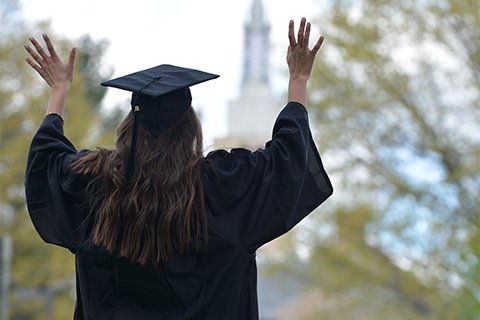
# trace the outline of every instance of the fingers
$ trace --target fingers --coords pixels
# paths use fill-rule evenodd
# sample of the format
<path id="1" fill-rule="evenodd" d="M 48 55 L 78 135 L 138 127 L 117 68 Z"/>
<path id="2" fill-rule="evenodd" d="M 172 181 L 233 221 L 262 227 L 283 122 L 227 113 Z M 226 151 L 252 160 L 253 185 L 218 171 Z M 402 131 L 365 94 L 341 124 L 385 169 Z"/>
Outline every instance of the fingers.
<path id="1" fill-rule="evenodd" d="M 40 56 L 45 60 L 47 60 L 49 57 L 45 52 L 41 45 L 38 42 L 35 38 L 31 37 L 30 36 L 30 41 L 34 46 Z"/>
<path id="2" fill-rule="evenodd" d="M 43 36 L 44 42 L 45 40 L 46 45 L 51 57 L 54 59 L 58 59 L 58 56 L 56 52 L 54 47 L 49 38 L 45 33 Z"/>
<path id="3" fill-rule="evenodd" d="M 25 45 L 25 49 L 36 62 L 38 68 L 33 68 L 39 72 L 38 69 L 42 69 L 45 68 L 46 62 L 48 58 L 48 57 L 43 49 L 35 38 L 31 37 L 29 38 L 30 42 L 35 46 L 36 52 L 33 48 L 28 45 L 29 44 Z M 34 62 L 30 60 L 30 66 Z"/>
<path id="4" fill-rule="evenodd" d="M 289 27 L 288 37 L 289 39 L 290 47 L 292 47 L 296 46 L 296 42 L 294 32 L 294 21 L 292 20 L 290 20 Z"/>
<path id="5" fill-rule="evenodd" d="M 25 58 L 25 59 L 28 64 L 35 70 L 40 74 L 42 73 L 42 70 L 40 66 L 39 66 L 35 63 L 28 57 Z"/>
<path id="6" fill-rule="evenodd" d="M 298 31 L 297 40 L 299 45 L 302 46 L 304 45 L 304 36 L 305 28 L 306 18 L 302 18 L 300 24 L 299 30 Z"/>
<path id="7" fill-rule="evenodd" d="M 42 47 L 35 38 L 31 37 L 30 41 L 34 46 L 37 52 L 34 51 L 30 46 L 26 45 L 25 47 L 29 54 L 34 58 L 37 63 L 41 66 L 45 63 L 45 61 L 51 58 L 51 59 L 58 60 L 59 58 L 51 41 L 48 36 L 44 33 L 43 38 L 46 44 L 50 56 L 47 55 L 47 54 Z"/>
<path id="8" fill-rule="evenodd" d="M 74 64 L 76 56 L 76 53 L 77 49 L 75 48 L 73 48 L 70 52 L 68 61 L 67 66 L 68 69 L 71 74 L 73 73 Z"/>
<path id="9" fill-rule="evenodd" d="M 46 81 L 49 86 L 52 86 L 53 84 L 47 72 L 45 72 L 45 69 L 44 69 L 40 66 L 32 61 L 29 57 L 26 57 L 25 59 L 28 64 Z"/>
<path id="10" fill-rule="evenodd" d="M 43 35 L 43 38 L 47 47 L 49 55 L 47 53 L 36 39 L 32 37 L 28 38 L 33 46 L 32 48 L 31 45 L 25 45 L 26 50 L 30 56 L 25 59 L 28 64 L 46 81 L 49 86 L 53 86 L 55 81 L 55 77 L 56 77 L 54 73 L 58 71 L 58 67 L 63 64 L 57 54 L 52 43 L 47 35 Z M 73 69 L 73 61 L 75 56 L 73 53 L 73 57 L 71 57 L 72 71 Z"/>
<path id="11" fill-rule="evenodd" d="M 293 20 L 290 20 L 289 26 L 289 30 L 288 35 L 290 47 L 294 48 L 297 44 L 303 48 L 308 49 L 309 45 L 309 41 L 311 29 L 311 23 L 306 21 L 305 17 L 301 19 L 299 29 L 297 35 L 297 40 L 295 39 L 294 22 Z M 317 42 L 312 50 L 318 51 L 323 41 L 323 36 Z"/>
<path id="12" fill-rule="evenodd" d="M 39 66 L 41 67 L 43 63 L 43 60 L 28 44 L 24 46 L 26 50 L 30 55 L 38 64 L 37 68 Z M 34 62 L 30 60 L 32 59 L 26 58 L 31 62 L 28 64 L 34 64 Z"/>
<path id="13" fill-rule="evenodd" d="M 306 28 L 304 37 L 303 42 L 303 46 L 304 48 L 308 48 L 309 46 L 309 41 L 311 25 L 309 21 L 306 26 Z"/>
<path id="14" fill-rule="evenodd" d="M 322 45 L 324 40 L 324 38 L 325 37 L 321 36 L 320 37 L 315 45 L 312 49 L 312 53 L 315 54 L 316 54 Z"/>

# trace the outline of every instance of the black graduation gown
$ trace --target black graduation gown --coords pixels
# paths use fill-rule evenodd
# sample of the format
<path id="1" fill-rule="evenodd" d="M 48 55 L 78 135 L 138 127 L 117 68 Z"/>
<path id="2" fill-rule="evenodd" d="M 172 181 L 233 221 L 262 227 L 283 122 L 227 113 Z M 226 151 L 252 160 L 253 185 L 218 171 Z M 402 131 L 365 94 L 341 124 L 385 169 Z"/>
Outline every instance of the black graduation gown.
<path id="1" fill-rule="evenodd" d="M 281 111 L 274 125 L 273 136 L 264 149 L 253 152 L 243 149 L 234 149 L 230 152 L 221 150 L 210 153 L 204 160 L 203 171 L 209 235 L 208 244 L 196 251 L 175 258 L 157 267 L 143 267 L 109 255 L 106 251 L 93 245 L 89 238 L 91 226 L 84 222 L 87 210 L 80 205 L 87 179 L 76 175 L 70 169 L 71 163 L 88 151 L 77 151 L 64 135 L 61 120 L 53 115 L 45 119 L 33 139 L 29 153 L 25 182 L 27 205 L 33 224 L 44 241 L 67 248 L 76 255 L 77 302 L 74 319 L 250 319 L 258 319 L 257 292 L 257 276 L 255 252 L 262 245 L 288 231 L 332 194 L 333 190 L 311 136 L 306 109 L 300 104 L 291 102 Z"/>

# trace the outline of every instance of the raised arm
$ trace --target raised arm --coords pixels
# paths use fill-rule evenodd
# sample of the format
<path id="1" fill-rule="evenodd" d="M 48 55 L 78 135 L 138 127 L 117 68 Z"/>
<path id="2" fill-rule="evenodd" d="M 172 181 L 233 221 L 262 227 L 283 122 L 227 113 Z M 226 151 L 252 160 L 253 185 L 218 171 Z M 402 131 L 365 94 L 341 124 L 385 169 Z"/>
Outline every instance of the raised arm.
<path id="1" fill-rule="evenodd" d="M 289 26 L 288 39 L 289 37 L 289 45 L 287 53 L 287 62 L 290 75 L 288 93 L 288 101 L 298 102 L 305 106 L 307 103 L 307 83 L 312 69 L 316 54 L 323 43 L 324 37 L 321 35 L 314 46 L 310 51 L 309 46 L 309 41 L 311 25 L 310 22 L 307 23 L 305 18 L 302 18 L 298 32 L 297 39 L 295 39 L 294 26 L 293 20 L 290 21 Z"/>
<path id="2" fill-rule="evenodd" d="M 70 52 L 68 61 L 65 65 L 57 54 L 53 45 L 47 35 L 42 35 L 48 51 L 48 55 L 37 40 L 32 37 L 30 41 L 33 46 L 25 45 L 25 49 L 32 56 L 26 58 L 27 63 L 47 82 L 51 89 L 51 93 L 49 103 L 47 109 L 46 114 L 56 114 L 63 118 L 66 97 L 69 91 L 73 76 L 74 63 L 76 54 L 76 48 L 73 48 Z"/>

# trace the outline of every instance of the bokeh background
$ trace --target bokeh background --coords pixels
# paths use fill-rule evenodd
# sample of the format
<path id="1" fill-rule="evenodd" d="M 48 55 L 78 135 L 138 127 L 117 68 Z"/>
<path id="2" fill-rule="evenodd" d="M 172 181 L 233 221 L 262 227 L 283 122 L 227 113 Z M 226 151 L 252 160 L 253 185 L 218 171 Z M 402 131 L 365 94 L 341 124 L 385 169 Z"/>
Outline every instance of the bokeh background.
<path id="1" fill-rule="evenodd" d="M 334 196 L 292 231 L 259 254 L 261 290 L 260 307 L 263 319 L 480 319 L 480 2 L 473 0 L 324 0 L 264 1 L 263 6 L 270 25 L 270 81 L 273 92 L 283 104 L 286 96 L 287 74 L 285 59 L 288 20 L 304 16 L 313 21 L 313 38 L 323 34 L 327 39 L 317 59 L 310 83 L 309 108 L 316 141 L 335 188 Z M 238 97 L 241 84 L 244 23 L 253 1 L 188 0 L 166 1 L 66 1 L 0 0 L 0 319 L 71 319 L 75 301 L 73 256 L 65 250 L 44 244 L 34 230 L 25 208 L 23 177 L 29 143 L 45 112 L 49 89 L 25 62 L 23 46 L 29 37 L 49 33 L 64 57 L 72 45 L 79 49 L 74 82 L 67 104 L 66 133 L 79 149 L 113 145 L 115 128 L 129 107 L 129 94 L 117 90 L 107 91 L 98 85 L 103 80 L 164 63 L 176 64 L 221 74 L 220 80 L 193 89 L 194 103 L 201 116 L 206 136 L 206 151 L 212 148 L 213 141 L 228 131 L 226 117 L 229 101 Z"/>

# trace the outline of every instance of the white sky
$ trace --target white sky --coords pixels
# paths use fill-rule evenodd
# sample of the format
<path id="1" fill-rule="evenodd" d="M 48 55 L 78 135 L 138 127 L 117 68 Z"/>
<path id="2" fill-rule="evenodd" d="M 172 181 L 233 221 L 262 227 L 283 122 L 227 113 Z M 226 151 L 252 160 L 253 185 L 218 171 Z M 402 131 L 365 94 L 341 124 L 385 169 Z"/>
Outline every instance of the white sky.
<path id="1" fill-rule="evenodd" d="M 214 136 L 222 136 L 225 132 L 225 108 L 228 102 L 237 97 L 240 85 L 243 50 L 243 26 L 250 12 L 252 0 L 238 0 L 234 1 L 218 0 L 172 0 L 168 1 L 140 0 L 133 1 L 111 0 L 96 1 L 92 0 L 74 1 L 44 0 L 21 0 L 22 8 L 27 21 L 50 20 L 55 33 L 74 39 L 88 33 L 94 39 L 107 39 L 110 43 L 104 62 L 113 67 L 115 77 L 165 63 L 198 69 L 219 74 L 219 79 L 192 87 L 193 105 L 202 110 L 204 130 L 207 146 Z M 270 57 L 271 82 L 276 93 L 281 95 L 286 89 L 286 78 L 281 76 L 286 70 L 285 57 L 287 43 L 288 20 L 293 19 L 297 22 L 303 16 L 313 20 L 319 9 L 318 0 L 306 0 L 284 1 L 278 0 L 263 0 L 265 14 L 271 26 Z M 130 94 L 125 91 L 109 88 L 106 99 L 106 106 L 129 100 Z M 312 39 L 316 39 L 320 33 L 316 24 L 312 33 Z M 39 30 L 34 36 L 39 36 L 43 31 Z"/>

